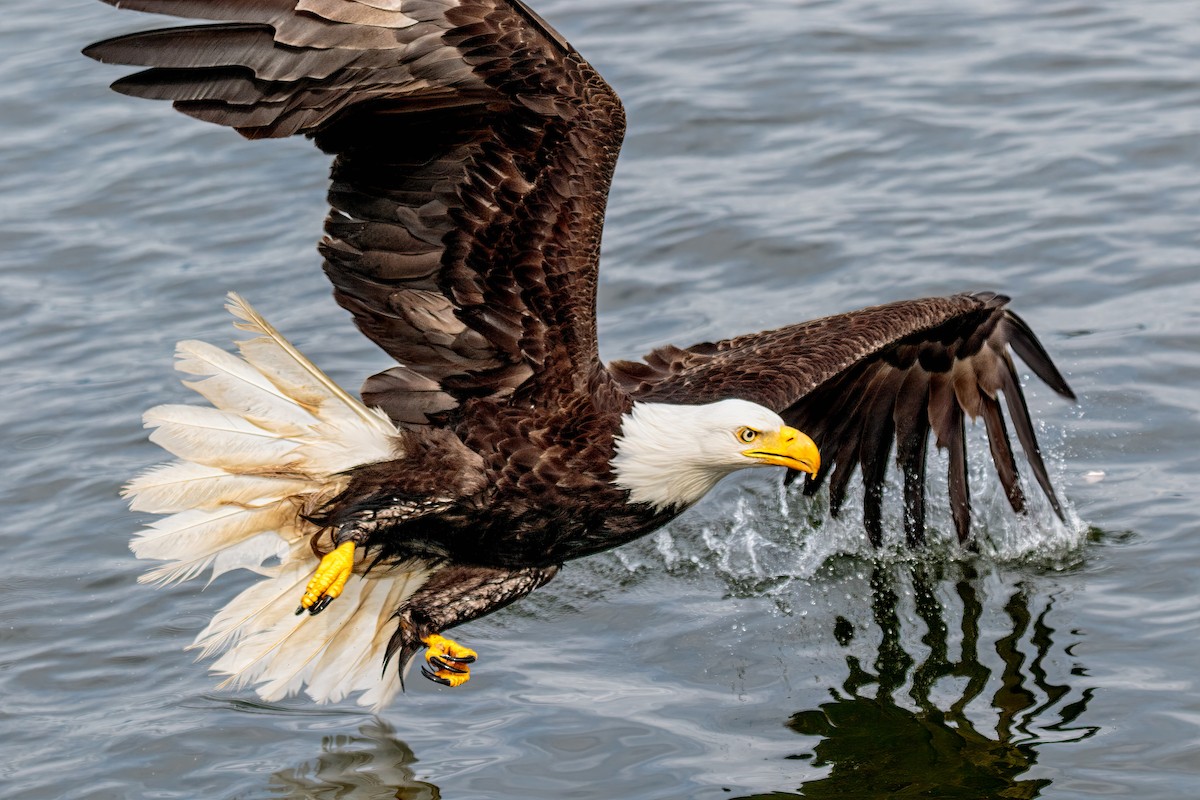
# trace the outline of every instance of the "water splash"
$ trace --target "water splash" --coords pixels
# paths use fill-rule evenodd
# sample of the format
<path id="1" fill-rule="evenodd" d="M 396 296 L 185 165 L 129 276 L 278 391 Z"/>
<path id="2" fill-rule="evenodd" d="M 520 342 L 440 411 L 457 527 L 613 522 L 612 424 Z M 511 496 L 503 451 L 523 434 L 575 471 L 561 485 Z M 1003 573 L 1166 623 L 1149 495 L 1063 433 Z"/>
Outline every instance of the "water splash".
<path id="1" fill-rule="evenodd" d="M 972 503 L 972 531 L 978 545 L 975 552 L 958 545 L 943 479 L 948 466 L 945 453 L 930 452 L 928 465 L 930 480 L 927 489 L 927 544 L 915 551 L 904 543 L 902 489 L 897 475 L 890 475 L 884 490 L 883 546 L 877 550 L 869 544 L 861 522 L 863 491 L 860 479 L 853 479 L 840 515 L 830 516 L 827 491 L 805 498 L 796 486 L 789 489 L 776 482 L 763 485 L 756 474 L 737 479 L 718 489 L 712 500 L 652 536 L 653 548 L 618 551 L 618 559 L 631 571 L 656 565 L 672 573 L 713 571 L 726 582 L 732 595 L 780 595 L 793 581 L 811 579 L 845 561 L 876 564 L 969 562 L 1059 571 L 1079 565 L 1090 530 L 1067 498 L 1060 497 L 1066 521 L 1060 521 L 1038 487 L 1026 485 L 1027 512 L 1014 514 L 994 473 L 984 441 L 971 441 L 968 476 Z M 1049 468 L 1056 486 L 1064 486 L 1064 459 L 1047 452 Z"/>

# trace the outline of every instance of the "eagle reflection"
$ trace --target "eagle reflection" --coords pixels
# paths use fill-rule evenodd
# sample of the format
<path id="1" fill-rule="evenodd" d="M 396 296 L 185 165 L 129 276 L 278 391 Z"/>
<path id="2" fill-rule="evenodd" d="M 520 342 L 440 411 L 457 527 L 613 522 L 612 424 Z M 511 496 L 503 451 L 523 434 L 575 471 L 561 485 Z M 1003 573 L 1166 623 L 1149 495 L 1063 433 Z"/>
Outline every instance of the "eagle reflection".
<path id="1" fill-rule="evenodd" d="M 800 734 L 823 737 L 810 754 L 794 756 L 830 770 L 826 776 L 805 783 L 798 794 L 774 793 L 744 800 L 781 800 L 788 797 L 890 797 L 1035 798 L 1051 782 L 1046 779 L 1020 779 L 1037 761 L 1037 747 L 1048 743 L 1079 741 L 1096 734 L 1098 727 L 1077 725 L 1093 695 L 1089 687 L 1073 693 L 1071 686 L 1054 682 L 1047 671 L 1055 630 L 1047 623 L 1054 601 L 1052 596 L 1034 617 L 1027 588 L 1019 585 L 1003 606 L 1007 633 L 995 641 L 994 650 L 1004 666 L 996 676 L 980 657 L 982 603 L 978 596 L 978 577 L 970 567 L 954 587 L 963 609 L 960 656 L 952 660 L 945 612 L 935 593 L 937 581 L 925 567 L 912 567 L 911 580 L 917 613 L 928 631 L 921 640 L 930 652 L 919 664 L 901 644 L 902 625 L 894 576 L 885 568 L 876 568 L 872 576 L 872 613 L 883 636 L 872 671 L 848 654 L 849 675 L 832 701 L 792 716 L 787 725 Z M 833 634 L 844 647 L 854 636 L 853 624 L 839 617 Z M 992 685 L 988 711 L 980 712 L 979 700 Z M 962 688 L 948 701 L 946 685 Z M 1074 664 L 1071 675 L 1085 675 L 1083 668 Z M 896 697 L 907 686 L 906 698 Z"/>
<path id="2" fill-rule="evenodd" d="M 359 735 L 337 735 L 325 737 L 320 756 L 293 769 L 277 772 L 271 778 L 269 787 L 272 797 L 293 797 L 311 800 L 353 797 L 357 800 L 439 800 L 441 793 L 437 786 L 417 779 L 413 766 L 417 760 L 411 749 L 397 737 L 392 728 L 376 718 L 360 727 Z"/>

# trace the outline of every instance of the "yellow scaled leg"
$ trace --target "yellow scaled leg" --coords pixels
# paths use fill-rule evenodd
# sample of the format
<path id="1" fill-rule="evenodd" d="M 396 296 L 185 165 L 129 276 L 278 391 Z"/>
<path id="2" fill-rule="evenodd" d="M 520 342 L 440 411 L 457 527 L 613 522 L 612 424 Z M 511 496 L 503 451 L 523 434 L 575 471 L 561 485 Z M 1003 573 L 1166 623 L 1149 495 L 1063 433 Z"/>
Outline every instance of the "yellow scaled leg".
<path id="1" fill-rule="evenodd" d="M 470 677 L 468 665 L 477 659 L 476 652 L 440 635 L 433 634 L 421 639 L 428 649 L 425 654 L 426 665 L 422 665 L 422 674 L 429 679 L 447 686 L 456 687 L 466 683 Z"/>
<path id="2" fill-rule="evenodd" d="M 349 541 L 340 545 L 333 551 L 323 557 L 307 587 L 296 612 L 297 616 L 307 610 L 313 615 L 321 612 L 334 599 L 339 596 L 352 572 L 354 560 L 355 542 Z"/>

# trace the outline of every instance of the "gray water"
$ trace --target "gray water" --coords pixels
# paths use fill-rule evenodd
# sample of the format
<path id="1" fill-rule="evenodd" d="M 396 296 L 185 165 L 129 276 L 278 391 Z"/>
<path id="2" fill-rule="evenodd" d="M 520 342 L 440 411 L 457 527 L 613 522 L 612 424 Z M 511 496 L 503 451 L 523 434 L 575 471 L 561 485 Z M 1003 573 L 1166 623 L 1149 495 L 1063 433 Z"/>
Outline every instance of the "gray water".
<path id="1" fill-rule="evenodd" d="M 325 159 L 304 141 L 254 143 L 104 88 L 122 73 L 77 55 L 89 40 L 171 21 L 121 12 L 89 0 L 8 7 L 0 24 L 0 361 L 0 484 L 4 513 L 0 600 L 0 796 L 18 798 L 383 798 L 1194 797 L 1200 783 L 1200 502 L 1193 487 L 1200 469 L 1200 9 L 1193 0 L 1054 2 L 1033 1 L 547 0 L 536 5 L 603 73 L 623 97 L 631 119 L 606 231 L 600 319 L 605 357 L 631 357 L 663 342 L 690 343 L 900 298 L 987 288 L 1010 294 L 1080 393 L 1075 407 L 1031 383 L 1031 400 L 1070 519 L 1062 526 L 1044 509 L 1022 522 L 1008 514 L 975 446 L 972 481 L 984 554 L 965 558 L 951 544 L 945 502 L 932 514 L 936 542 L 923 554 L 868 554 L 854 513 L 835 523 L 760 473 L 734 478 L 670 528 L 622 550 L 572 564 L 539 594 L 459 631 L 482 655 L 472 683 L 453 691 L 418 680 L 380 716 L 296 700 L 265 705 L 246 692 L 222 691 L 182 647 L 251 578 L 228 574 L 210 586 L 141 587 L 126 541 L 139 522 L 116 495 L 123 480 L 161 457 L 140 429 L 140 410 L 157 402 L 191 402 L 171 368 L 176 339 L 230 340 L 222 294 L 237 289 L 347 387 L 387 363 L 331 301 L 314 247 L 324 213 Z"/>

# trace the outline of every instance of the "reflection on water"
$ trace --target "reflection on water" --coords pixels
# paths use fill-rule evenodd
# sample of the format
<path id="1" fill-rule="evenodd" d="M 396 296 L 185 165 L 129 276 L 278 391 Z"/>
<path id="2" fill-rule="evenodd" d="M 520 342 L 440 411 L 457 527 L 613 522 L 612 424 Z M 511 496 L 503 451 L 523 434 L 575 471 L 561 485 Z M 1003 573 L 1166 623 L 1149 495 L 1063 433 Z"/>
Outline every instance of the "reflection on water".
<path id="1" fill-rule="evenodd" d="M 1037 762 L 1037 748 L 1043 744 L 1080 741 L 1094 735 L 1099 728 L 1080 724 L 1093 692 L 1053 681 L 1046 666 L 1056 655 L 1053 629 L 1047 622 L 1055 600 L 1050 596 L 1035 617 L 1030 608 L 1031 592 L 1019 585 L 1003 606 L 1007 630 L 993 645 L 1003 667 L 996 675 L 980 655 L 982 606 L 978 577 L 969 565 L 953 588 L 962 606 L 960 658 L 951 660 L 946 612 L 936 594 L 937 581 L 925 566 L 907 568 L 917 612 L 928 633 L 921 640 L 929 653 L 919 661 L 904 649 L 896 579 L 890 568 L 876 567 L 871 580 L 873 618 L 883 635 L 872 671 L 851 654 L 845 658 L 850 673 L 831 702 L 793 715 L 787 725 L 799 734 L 822 737 L 811 753 L 794 756 L 830 770 L 825 776 L 805 783 L 798 794 L 782 793 L 755 796 L 744 800 L 780 800 L 787 797 L 980 797 L 1035 798 L 1051 782 L 1047 779 L 1020 779 Z M 852 624 L 839 617 L 833 635 L 846 647 L 856 635 Z M 997 680 L 999 684 L 988 699 L 986 712 L 978 702 Z M 1080 664 L 1072 665 L 1071 676 L 1086 675 Z M 1069 654 L 1069 648 L 1059 644 L 1059 653 Z M 957 687 L 947 696 L 946 684 Z"/>
<path id="2" fill-rule="evenodd" d="M 830 701 L 769 722 L 776 732 L 780 723 L 808 741 L 782 764 L 797 766 L 795 782 L 774 792 L 744 796 L 740 800 L 786 800 L 790 798 L 1036 798 L 1050 787 L 1054 773 L 1031 774 L 1045 745 L 1085 741 L 1100 731 L 1085 721 L 1093 695 L 1085 670 L 1074 654 L 1081 633 L 1052 627 L 1060 595 L 1039 590 L 1039 581 L 1012 583 L 980 575 L 972 564 L 893 563 L 876 565 L 869 575 L 870 613 L 854 622 L 842 616 L 826 618 L 835 641 L 844 650 L 845 676 L 840 685 L 829 687 Z M 392 728 L 377 718 L 360 726 L 355 734 L 323 737 L 320 754 L 270 777 L 267 794 L 280 797 L 440 799 L 442 791 L 417 771 L 417 756 Z M 593 753 L 572 749 L 557 752 L 567 770 L 592 759 Z M 584 750 L 632 747 L 629 739 L 608 740 L 598 733 Z M 530 775 L 532 785 L 549 788 Z M 411 739 L 418 751 L 428 745 Z"/>
<path id="3" fill-rule="evenodd" d="M 412 750 L 396 736 L 393 728 L 376 719 L 360 727 L 359 735 L 334 735 L 323 738 L 321 755 L 293 769 L 277 772 L 271 778 L 268 786 L 271 796 L 305 798 L 384 798 L 400 800 L 438 800 L 442 795 L 435 785 L 417 779 L 412 766 L 417 760 Z"/>

